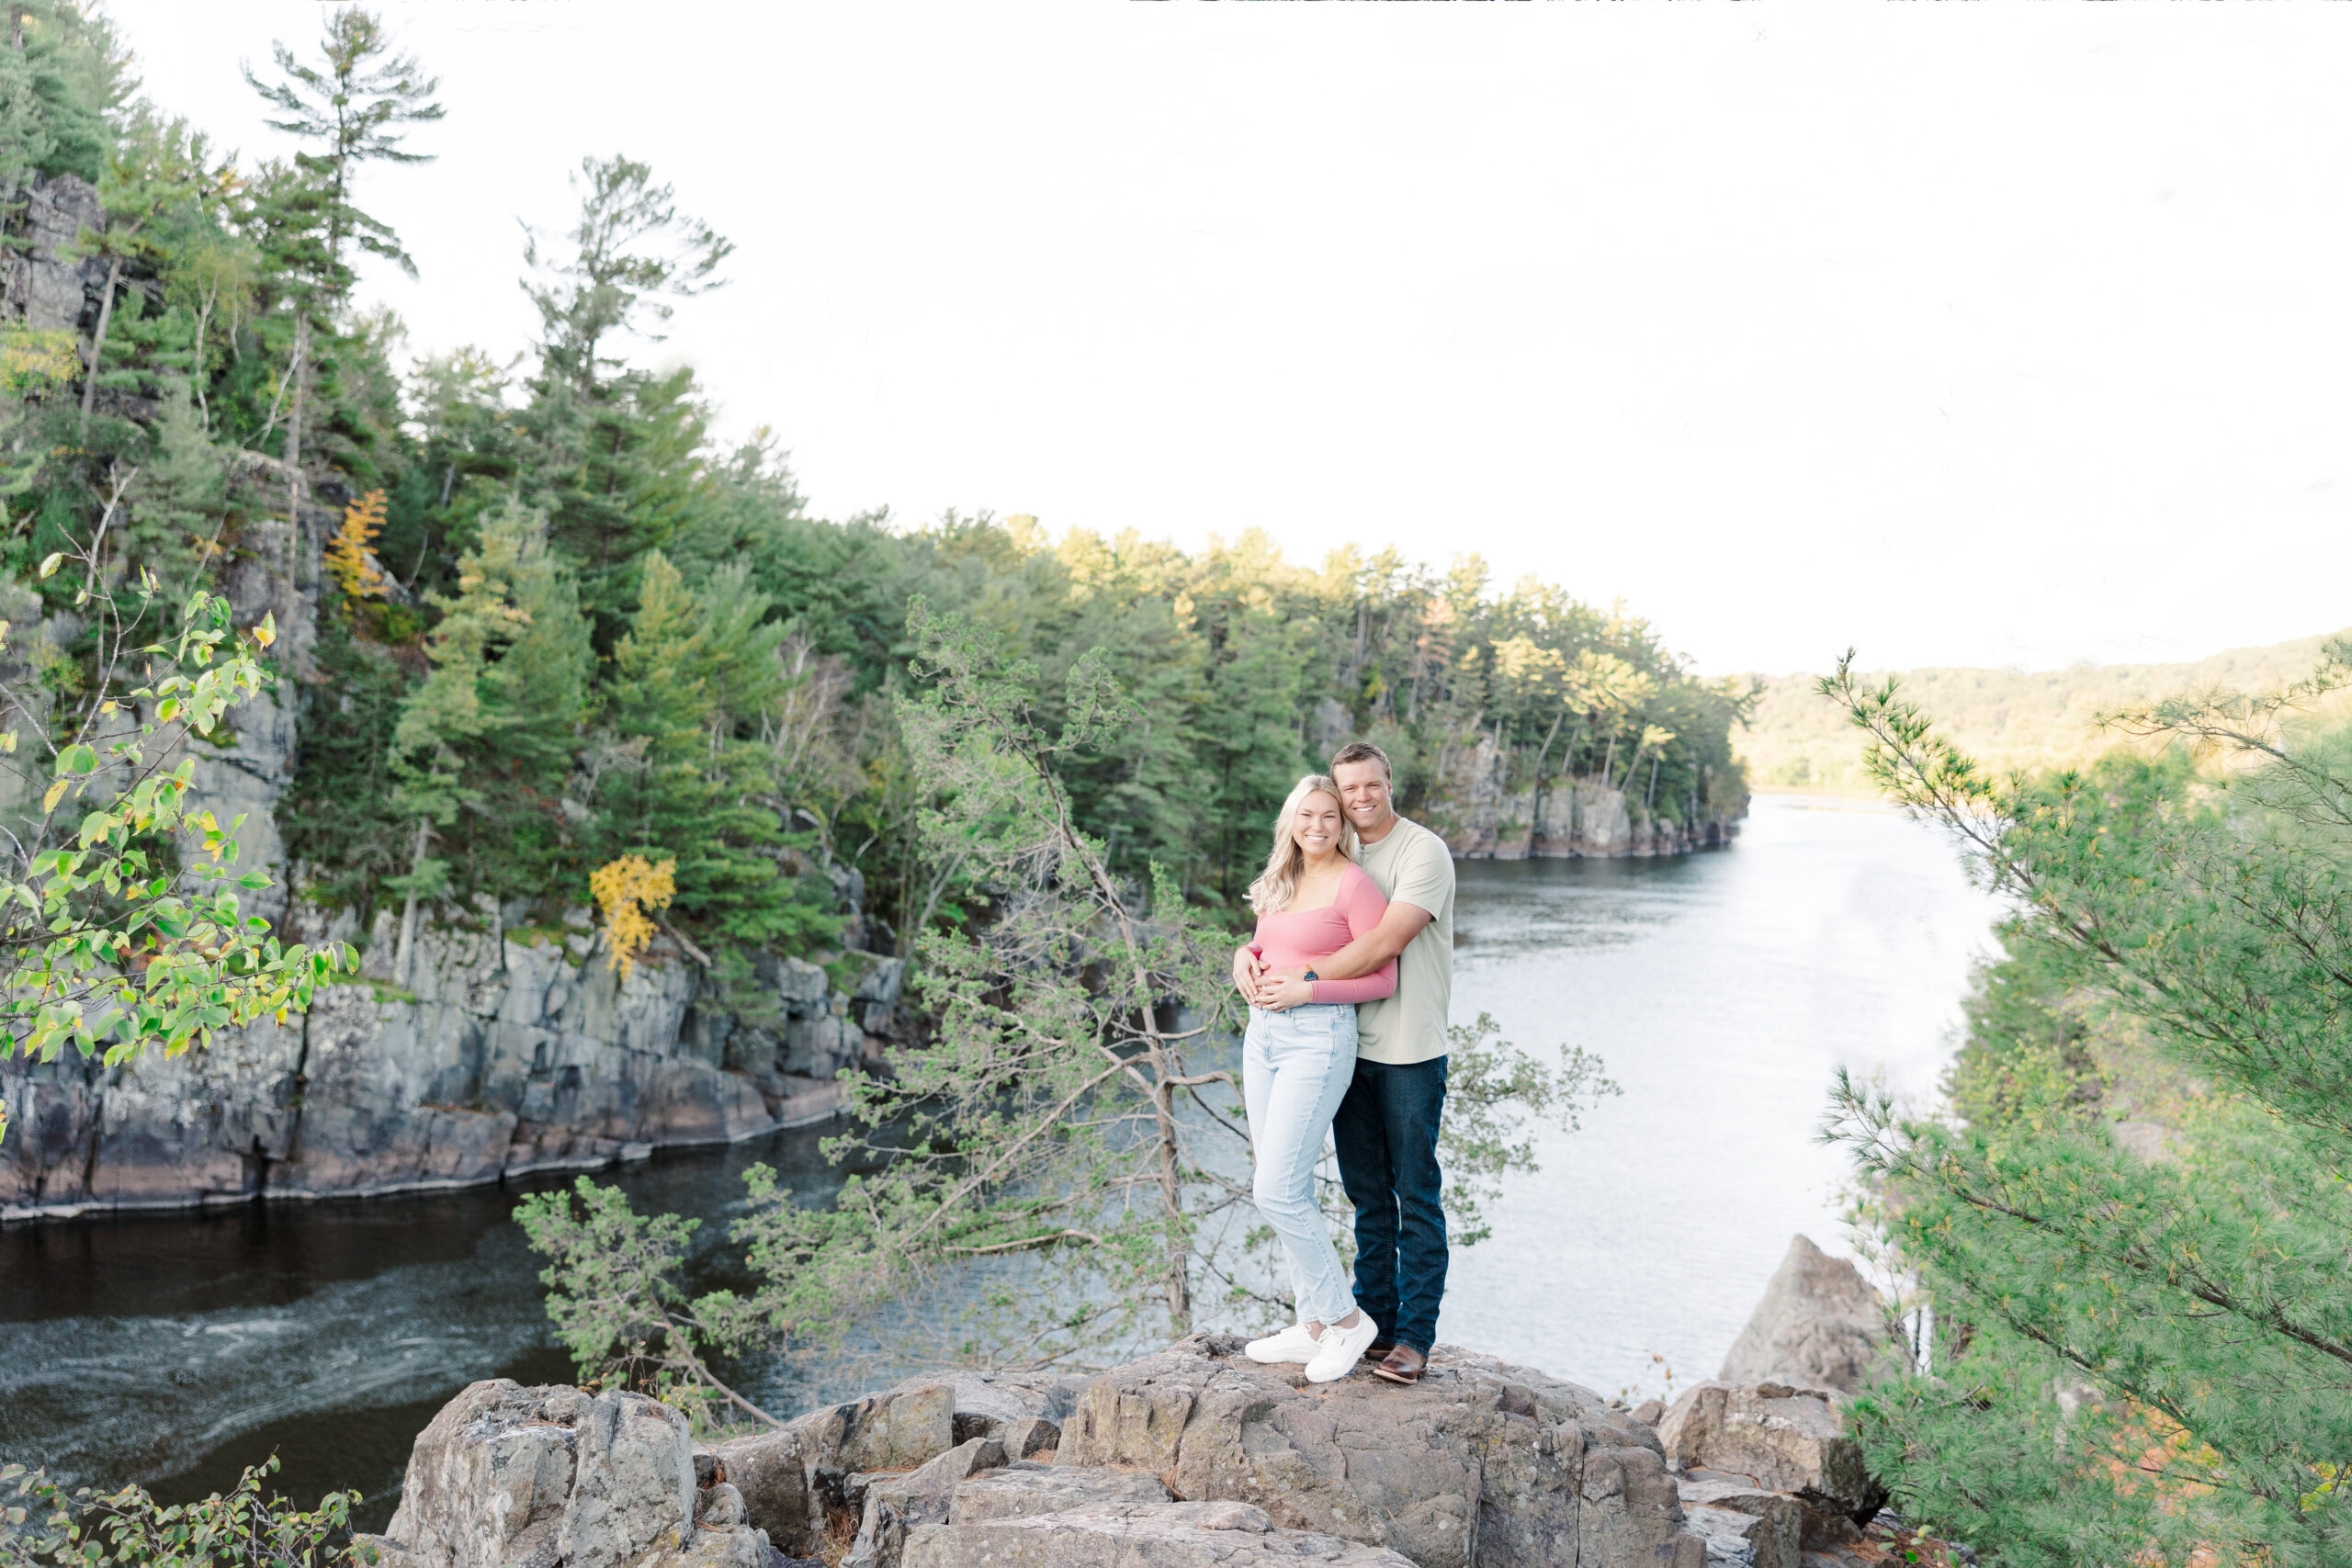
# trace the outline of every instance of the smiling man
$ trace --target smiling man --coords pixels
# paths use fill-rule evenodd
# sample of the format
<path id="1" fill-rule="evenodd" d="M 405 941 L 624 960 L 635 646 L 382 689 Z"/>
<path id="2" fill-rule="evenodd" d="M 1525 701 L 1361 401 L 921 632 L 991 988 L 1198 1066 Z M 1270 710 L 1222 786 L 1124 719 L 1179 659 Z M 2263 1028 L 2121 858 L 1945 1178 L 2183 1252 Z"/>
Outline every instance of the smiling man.
<path id="1" fill-rule="evenodd" d="M 1449 1262 L 1436 1145 L 1444 1103 L 1455 883 L 1451 855 L 1442 839 L 1394 811 L 1392 770 L 1385 753 L 1367 742 L 1351 742 L 1336 752 L 1329 769 L 1360 840 L 1359 862 L 1390 903 L 1378 926 L 1315 967 L 1316 978 L 1337 981 L 1373 973 L 1393 958 L 1400 964 L 1394 996 L 1358 1007 L 1359 1046 L 1353 1079 L 1334 1118 L 1333 1134 L 1343 1186 L 1356 1212 L 1355 1300 L 1382 1330 L 1367 1352 L 1377 1376 L 1402 1384 L 1419 1381 L 1432 1343 Z M 1312 985 L 1303 971 L 1261 971 L 1256 954 L 1245 947 L 1234 955 L 1235 984 L 1259 1006 L 1283 1010 L 1312 999 Z"/>

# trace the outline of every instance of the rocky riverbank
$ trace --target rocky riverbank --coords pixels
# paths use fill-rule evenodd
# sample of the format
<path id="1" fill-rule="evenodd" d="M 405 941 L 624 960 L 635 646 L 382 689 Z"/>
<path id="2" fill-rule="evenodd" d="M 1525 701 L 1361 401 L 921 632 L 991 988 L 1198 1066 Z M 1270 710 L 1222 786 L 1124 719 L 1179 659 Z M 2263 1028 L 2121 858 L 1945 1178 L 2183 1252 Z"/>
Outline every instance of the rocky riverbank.
<path id="1" fill-rule="evenodd" d="M 668 1146 L 732 1141 L 832 1117 L 840 1100 L 839 1070 L 878 1061 L 897 1023 L 904 965 L 896 959 L 851 951 L 826 964 L 769 959 L 758 973 L 760 1016 L 748 1021 L 722 1006 L 701 969 L 672 950 L 618 978 L 597 952 L 584 915 L 560 931 L 424 931 L 407 988 L 391 983 L 390 931 L 379 931 L 363 965 L 369 983 L 323 988 L 308 1016 L 254 1029 L 172 1061 L 151 1055 L 114 1068 L 69 1056 L 52 1064 L 0 1062 L 0 1088 L 15 1114 L 0 1156 L 0 1219 L 65 1217 L 86 1213 L 276 1199 L 342 1197 L 485 1183 L 532 1171 L 597 1167 Z"/>
<path id="2" fill-rule="evenodd" d="M 1582 1387 L 1459 1347 L 1439 1346 L 1420 1383 L 1401 1389 L 1360 1371 L 1329 1385 L 1306 1384 L 1300 1369 L 1250 1363 L 1233 1337 L 1204 1334 L 1093 1378 L 963 1372 L 922 1379 L 711 1448 L 695 1443 L 680 1413 L 636 1393 L 479 1382 L 452 1401 L 416 1440 L 399 1511 L 376 1545 L 390 1568 L 778 1568 L 788 1560 L 820 1560 L 834 1568 L 1850 1568 L 1888 1560 L 1899 1534 L 1838 1409 L 1847 1389 L 1815 1387 L 1903 1352 L 1873 1295 L 1851 1269 L 1797 1241 L 1733 1359 L 1777 1368 L 1781 1376 L 1741 1383 L 1715 1380 L 1631 1411 Z"/>
<path id="3" fill-rule="evenodd" d="M 1631 779 L 1616 784 L 1596 777 L 1531 777 L 1527 760 L 1483 737 L 1476 744 L 1441 760 L 1442 773 L 1422 810 L 1428 825 L 1444 836 L 1457 859 L 1614 858 L 1675 854 L 1729 844 L 1748 807 L 1745 784 L 1726 779 L 1708 797 L 1662 803 L 1641 791 Z"/>

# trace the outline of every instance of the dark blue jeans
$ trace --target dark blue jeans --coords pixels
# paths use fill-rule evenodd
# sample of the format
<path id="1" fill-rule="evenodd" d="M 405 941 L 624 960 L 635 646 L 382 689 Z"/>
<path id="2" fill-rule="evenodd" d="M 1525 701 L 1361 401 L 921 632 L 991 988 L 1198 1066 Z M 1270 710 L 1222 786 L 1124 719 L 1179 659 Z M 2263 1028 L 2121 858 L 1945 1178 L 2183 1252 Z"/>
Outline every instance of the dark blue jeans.
<path id="1" fill-rule="evenodd" d="M 1440 1058 L 1401 1066 L 1358 1059 L 1352 1081 L 1333 1120 L 1334 1139 L 1342 1184 L 1356 1213 L 1355 1300 L 1380 1325 L 1381 1336 L 1426 1354 L 1432 1344 L 1448 1268 L 1448 1250 L 1436 1146 L 1446 1085 L 1446 1058 Z"/>

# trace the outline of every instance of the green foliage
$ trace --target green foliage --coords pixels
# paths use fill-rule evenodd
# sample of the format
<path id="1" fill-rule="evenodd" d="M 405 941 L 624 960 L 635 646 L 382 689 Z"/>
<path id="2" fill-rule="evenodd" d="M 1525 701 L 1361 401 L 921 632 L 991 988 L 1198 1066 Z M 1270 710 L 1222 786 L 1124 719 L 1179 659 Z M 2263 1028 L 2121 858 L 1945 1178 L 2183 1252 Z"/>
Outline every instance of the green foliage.
<path id="1" fill-rule="evenodd" d="M 742 562 L 718 569 L 700 592 L 689 591 L 676 569 L 656 551 L 645 559 L 639 606 L 614 652 L 607 732 L 600 743 L 610 761 L 597 778 L 601 863 L 630 853 L 676 858 L 677 910 L 728 942 L 755 948 L 775 943 L 799 950 L 839 935 L 841 919 L 826 909 L 831 888 L 810 888 L 781 869 L 779 850 L 808 848 L 808 836 L 785 833 L 775 750 L 761 731 L 784 697 L 786 672 L 777 653 L 787 628 L 764 617 L 767 608 Z"/>
<path id="2" fill-rule="evenodd" d="M 100 7 L 85 0 L 16 0 L 10 52 L 21 58 L 9 63 L 10 132 L 6 175 L 13 180 L 28 169 L 49 175 L 72 174 L 96 184 L 113 140 L 109 121 L 134 85 L 129 74 L 130 57 Z"/>
<path id="3" fill-rule="evenodd" d="M 583 1370 L 670 1391 L 666 1397 L 735 1397 L 707 1377 L 699 1348 L 806 1350 L 884 1336 L 896 1355 L 995 1364 L 1092 1363 L 1192 1331 L 1205 1299 L 1265 1315 L 1286 1307 L 1257 1283 L 1267 1242 L 1250 1223 L 1248 1134 L 1230 1072 L 1193 1063 L 1224 1032 L 1229 1005 L 1226 937 L 1194 912 L 1165 874 L 1140 888 L 1112 871 L 1103 842 L 1079 828 L 1067 774 L 1116 750 L 1138 722 L 1137 706 L 1093 653 L 1070 666 L 1052 727 L 1041 718 L 1036 670 L 968 617 L 939 615 L 919 599 L 910 614 L 921 693 L 899 703 L 924 839 L 935 859 L 963 863 L 993 896 L 993 919 L 924 935 L 920 986 L 936 1028 L 895 1053 L 888 1079 L 842 1075 L 854 1129 L 827 1150 L 854 1172 L 828 1208 L 797 1207 L 763 1167 L 747 1174 L 751 1208 L 733 1228 L 757 1287 L 686 1301 L 675 1280 L 691 1222 L 636 1216 L 620 1195 L 582 1179 L 578 1199 L 532 1199 L 521 1215 L 536 1247 L 548 1256 L 549 1312 Z M 1532 1122 L 1568 1124 L 1589 1096 L 1615 1091 L 1591 1056 L 1567 1051 L 1555 1068 L 1495 1042 L 1486 1018 L 1456 1033 L 1443 1150 L 1456 1177 L 1449 1197 L 1469 1244 L 1485 1235 L 1479 1210 L 1504 1171 L 1533 1169 Z"/>
<path id="4" fill-rule="evenodd" d="M 291 861 L 287 875 L 309 901 L 327 909 L 351 909 L 367 930 L 382 890 L 409 872 L 414 821 L 396 795 L 395 738 L 411 690 L 411 675 L 390 649 L 368 640 L 355 628 L 356 615 L 351 608 L 331 608 L 321 615 L 310 696 L 302 713 L 302 766 L 275 814 Z"/>
<path id="5" fill-rule="evenodd" d="M 580 726 L 586 716 L 594 657 L 571 579 L 548 547 L 542 516 L 511 502 L 483 521 L 478 547 L 461 558 L 457 594 L 438 599 L 442 617 L 425 642 L 432 671 L 404 705 L 392 739 L 398 803 L 410 816 L 429 818 L 446 855 L 420 858 L 401 893 L 536 898 L 548 888 L 582 882 L 587 872 L 563 804 Z"/>
<path id="6" fill-rule="evenodd" d="M 2100 1005 L 2096 994 L 2071 989 L 2072 969 L 2064 955 L 2036 941 L 2030 921 L 2010 921 L 2003 929 L 2006 955 L 1979 964 L 1964 1009 L 1966 1032 L 1946 1084 L 1955 1112 L 1969 1124 L 1990 1124 L 2049 1112 L 2077 1117 L 2102 1097 L 2104 1072 L 2091 1047 Z"/>
<path id="7" fill-rule="evenodd" d="M 0 680 L 0 749 L 49 775 L 39 808 L 0 862 L 0 1015 L 7 1053 L 53 1061 L 66 1044 L 111 1065 L 154 1045 L 174 1056 L 225 1030 L 306 1007 L 315 986 L 356 964 L 347 949 L 282 946 L 264 920 L 243 913 L 241 896 L 270 886 L 266 871 L 238 871 L 237 820 L 224 825 L 190 801 L 196 768 L 190 747 L 225 726 L 233 708 L 261 695 L 270 679 L 259 658 L 276 636 L 271 623 L 236 634 L 222 602 L 201 590 L 190 597 L 170 632 L 153 575 L 142 574 L 128 596 L 111 589 L 103 524 L 88 546 L 48 557 L 38 575 L 79 579 L 74 601 L 92 616 L 93 658 L 71 694 L 40 677 Z M 69 801 L 85 804 L 76 826 L 57 813 Z"/>
<path id="8" fill-rule="evenodd" d="M 1449 1242 L 1457 1247 L 1472 1247 L 1492 1235 L 1484 1209 L 1498 1197 L 1503 1176 L 1537 1170 L 1532 1134 L 1536 1123 L 1548 1122 L 1572 1132 L 1580 1128 L 1579 1111 L 1598 1099 L 1621 1095 L 1623 1088 L 1606 1077 L 1600 1058 L 1580 1047 L 1561 1045 L 1557 1065 L 1543 1062 L 1496 1038 L 1500 1026 L 1484 1011 L 1472 1025 L 1449 1025 L 1445 1099 L 1439 1139 L 1439 1160 L 1446 1177 L 1443 1192 Z"/>
<path id="9" fill-rule="evenodd" d="M 1894 672 L 1907 696 L 1935 715 L 1939 728 L 1981 763 L 1998 773 L 2085 766 L 2116 743 L 2117 736 L 2101 724 L 2101 715 L 2182 692 L 2260 689 L 2298 678 L 2317 660 L 2327 638 L 2313 637 L 2263 647 L 2232 649 L 2192 663 L 2076 665 L 2058 670 L 1933 667 Z M 1821 701 L 1814 674 L 1757 677 L 1762 691 L 1736 747 L 1756 784 L 1868 795 L 1874 788 L 1862 765 L 1863 740 L 1837 708 Z M 1882 682 L 1891 673 L 1880 671 L 1869 678 Z"/>
<path id="10" fill-rule="evenodd" d="M 233 1491 L 186 1505 L 160 1506 L 144 1489 L 133 1484 L 109 1494 L 85 1487 L 69 1495 L 41 1472 L 13 1463 L 0 1468 L 0 1484 L 9 1500 L 0 1506 L 0 1568 L 328 1568 L 328 1564 L 376 1562 L 376 1549 L 346 1546 L 351 1510 L 364 1500 L 358 1492 L 326 1494 L 314 1510 L 299 1510 L 273 1493 L 265 1495 L 262 1479 L 279 1468 L 274 1453 L 263 1465 L 247 1468 Z"/>
<path id="11" fill-rule="evenodd" d="M 425 75 L 413 57 L 392 54 L 379 18 L 356 5 L 345 5 L 328 14 L 319 66 L 304 64 L 283 41 L 272 44 L 279 80 L 265 82 L 246 67 L 245 79 L 279 117 L 265 123 L 321 148 L 317 152 L 298 154 L 297 164 L 317 179 L 322 200 L 325 255 L 338 268 L 347 242 L 394 262 L 413 276 L 416 269 L 391 230 L 354 205 L 350 188 L 358 165 L 374 160 L 414 164 L 430 157 L 404 150 L 401 127 L 439 120 L 446 111 L 433 97 L 439 82 Z"/>
<path id="12" fill-rule="evenodd" d="M 922 695 L 901 701 L 899 716 L 921 786 L 936 802 L 918 829 L 938 854 L 961 854 L 1002 895 L 986 928 L 927 934 L 921 948 L 923 998 L 938 1021 L 931 1039 L 896 1056 L 890 1079 L 844 1079 L 856 1131 L 834 1145 L 836 1157 L 879 1168 L 853 1178 L 828 1211 L 767 1204 L 738 1226 L 756 1268 L 773 1281 L 775 1326 L 836 1340 L 878 1304 L 915 1298 L 944 1270 L 983 1259 L 1026 1258 L 1019 1290 L 991 1291 L 962 1348 L 985 1359 L 1049 1360 L 1191 1330 L 1196 1292 L 1195 1232 L 1204 1211 L 1233 1201 L 1201 1143 L 1231 1135 L 1222 1118 L 1193 1118 L 1200 1087 L 1230 1075 L 1190 1070 L 1186 1050 L 1222 1017 L 1228 996 L 1223 936 L 1199 922 L 1164 876 L 1147 894 L 1112 872 L 1102 843 L 1079 828 L 1062 770 L 1112 750 L 1136 725 L 1136 708 L 1095 655 L 1078 660 L 1064 681 L 1061 722 L 1048 729 L 1036 712 L 1034 667 L 1005 656 L 1000 639 L 965 617 L 934 615 L 919 599 L 909 615 Z M 1200 1021 L 1174 1030 L 1164 1020 L 1187 1011 Z"/>
<path id="13" fill-rule="evenodd" d="M 2352 1441 L 2352 1278 L 2341 1238 L 2352 1222 L 2352 1054 L 2346 1034 L 2352 958 L 2352 778 L 2335 692 L 2352 672 L 2352 646 L 2335 644 L 2313 678 L 2258 698 L 2215 692 L 2118 713 L 2115 727 L 2170 751 L 2110 755 L 2087 771 L 1998 781 L 1939 733 L 1894 682 L 1866 685 L 1845 668 L 1821 684 L 1870 739 L 1865 765 L 1897 801 L 1960 834 L 1991 884 L 2017 900 L 2011 959 L 1987 975 L 1955 1082 L 1962 1120 L 1920 1116 L 1850 1082 L 1838 1089 L 1833 1134 L 1853 1150 L 1889 1240 L 1942 1320 L 1933 1375 L 1881 1384 L 1855 1409 L 1871 1455 L 1906 1513 L 2021 1564 L 2191 1561 L 2328 1564 L 2352 1562 L 2352 1542 L 2332 1482 Z M 2116 1129 L 2131 1078 L 2170 1083 L 2154 1140 Z"/>
<path id="14" fill-rule="evenodd" d="M 706 1435 L 751 1423 L 773 1427 L 781 1424 L 717 1380 L 707 1361 L 710 1348 L 739 1348 L 757 1333 L 731 1292 L 721 1292 L 690 1302 L 676 1279 L 699 1221 L 673 1215 L 639 1216 L 622 1192 L 581 1177 L 571 1192 L 558 1190 L 526 1196 L 514 1215 L 535 1249 L 551 1259 L 539 1278 L 548 1286 L 548 1311 L 560 1342 L 572 1353 L 582 1382 L 614 1382 L 650 1393 L 683 1410 Z"/>
<path id="15" fill-rule="evenodd" d="M 723 285 L 716 271 L 734 247 L 707 224 L 678 213 L 673 186 L 654 182 L 650 166 L 617 155 L 610 159 L 583 158 L 571 186 L 581 198 L 580 218 L 560 249 L 548 248 L 548 237 L 533 232 L 524 255 L 527 265 L 543 273 L 547 281 L 526 286 L 540 314 L 548 369 L 592 400 L 604 389 L 603 371 L 620 363 L 599 353 L 605 339 L 618 332 L 660 341 L 652 323 L 669 320 L 674 300 L 691 298 Z"/>

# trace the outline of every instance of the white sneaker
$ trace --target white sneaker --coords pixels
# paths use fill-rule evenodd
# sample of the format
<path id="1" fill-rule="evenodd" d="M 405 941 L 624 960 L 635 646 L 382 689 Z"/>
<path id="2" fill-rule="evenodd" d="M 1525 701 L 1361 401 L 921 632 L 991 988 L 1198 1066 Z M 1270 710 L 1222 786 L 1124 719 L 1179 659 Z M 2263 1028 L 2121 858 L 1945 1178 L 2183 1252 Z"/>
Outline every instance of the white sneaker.
<path id="1" fill-rule="evenodd" d="M 1376 1325 L 1367 1313 L 1360 1312 L 1354 1326 L 1328 1326 L 1306 1369 L 1306 1377 L 1311 1382 L 1326 1382 L 1338 1380 L 1352 1371 L 1377 1333 Z"/>
<path id="2" fill-rule="evenodd" d="M 1245 1354 L 1252 1360 L 1267 1364 L 1312 1362 L 1322 1345 L 1304 1323 L 1297 1323 L 1271 1337 L 1254 1340 L 1245 1346 Z"/>

